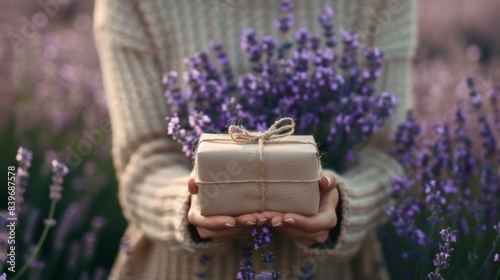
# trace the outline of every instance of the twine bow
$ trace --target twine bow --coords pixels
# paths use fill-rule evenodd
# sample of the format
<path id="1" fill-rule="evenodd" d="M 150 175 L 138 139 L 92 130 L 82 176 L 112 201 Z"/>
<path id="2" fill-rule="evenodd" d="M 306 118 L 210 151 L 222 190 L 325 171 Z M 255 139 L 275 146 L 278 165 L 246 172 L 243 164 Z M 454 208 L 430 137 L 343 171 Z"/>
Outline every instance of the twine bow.
<path id="1" fill-rule="evenodd" d="M 293 135 L 295 127 L 295 121 L 291 118 L 287 117 L 279 120 L 274 123 L 267 131 L 263 132 L 249 131 L 239 126 L 235 125 L 231 125 L 228 130 L 228 132 L 234 142 L 245 143 L 260 142 L 269 141 L 275 139 L 282 138 L 291 135 Z M 281 126 L 279 126 L 285 122 L 289 122 L 289 124 Z M 279 134 L 283 132 L 286 133 Z"/>
<path id="2" fill-rule="evenodd" d="M 239 126 L 235 125 L 231 125 L 228 130 L 228 132 L 234 142 L 244 144 L 249 143 L 258 142 L 258 147 L 260 166 L 261 203 L 260 207 L 262 213 L 264 210 L 265 197 L 264 170 L 263 147 L 264 142 L 270 141 L 274 139 L 282 138 L 294 134 L 295 124 L 294 119 L 286 117 L 276 121 L 266 132 L 249 131 Z M 288 122 L 290 123 L 286 125 L 281 124 Z"/>

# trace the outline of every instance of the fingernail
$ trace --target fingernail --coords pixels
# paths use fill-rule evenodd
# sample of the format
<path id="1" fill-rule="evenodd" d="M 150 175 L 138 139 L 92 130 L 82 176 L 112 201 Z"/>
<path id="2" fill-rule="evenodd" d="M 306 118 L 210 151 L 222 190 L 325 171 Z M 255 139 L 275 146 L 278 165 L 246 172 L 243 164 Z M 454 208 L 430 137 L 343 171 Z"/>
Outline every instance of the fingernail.
<path id="1" fill-rule="evenodd" d="M 225 226 L 228 227 L 234 227 L 235 225 L 234 224 L 226 223 L 225 222 Z"/>
<path id="2" fill-rule="evenodd" d="M 328 186 L 330 186 L 332 182 L 331 178 L 329 176 L 325 176 L 328 182 Z"/>
<path id="3" fill-rule="evenodd" d="M 282 225 L 282 222 L 280 222 L 276 224 L 273 224 L 274 227 L 278 227 Z"/>
<path id="4" fill-rule="evenodd" d="M 261 219 L 257 222 L 262 223 L 268 222 L 267 221 L 267 219 L 263 218 L 264 219 Z"/>
<path id="5" fill-rule="evenodd" d="M 291 224 L 295 224 L 295 220 L 291 218 L 287 219 L 284 220 L 284 221 Z"/>
<path id="6" fill-rule="evenodd" d="M 246 225 L 255 225 L 255 223 L 250 221 L 248 221 L 247 220 Z"/>

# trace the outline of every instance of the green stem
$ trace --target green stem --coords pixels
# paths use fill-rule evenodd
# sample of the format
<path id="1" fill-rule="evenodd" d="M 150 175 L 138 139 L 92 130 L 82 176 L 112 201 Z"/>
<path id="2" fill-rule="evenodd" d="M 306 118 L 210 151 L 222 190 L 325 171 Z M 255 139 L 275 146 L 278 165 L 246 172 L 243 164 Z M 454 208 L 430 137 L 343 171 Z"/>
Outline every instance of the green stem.
<path id="1" fill-rule="evenodd" d="M 29 267 L 31 263 L 37 256 L 46 238 L 51 226 L 47 225 L 45 225 L 41 236 L 35 248 L 26 262 L 17 274 L 15 274 L 11 280 L 16 280 L 20 278 L 26 271 Z M 55 210 L 56 201 L 52 201 L 49 212 L 48 219 L 53 219 L 54 214 Z"/>
<path id="2" fill-rule="evenodd" d="M 497 243 L 500 238 L 500 234 L 498 234 L 495 240 L 493 245 L 488 254 L 488 255 L 485 260 L 482 264 L 479 270 L 474 278 L 475 279 L 477 279 L 484 268 L 489 259 L 490 260 L 493 253 L 497 245 Z"/>
<path id="3" fill-rule="evenodd" d="M 478 250 L 479 244 L 480 235 L 478 234 L 479 235 L 475 240 L 475 242 L 474 247 L 472 252 L 473 252 L 475 255 Z M 470 274 L 471 272 L 472 274 L 473 269 L 477 266 L 476 261 L 475 259 L 472 264 L 471 264 L 468 269 Z M 479 258 L 478 254 L 477 257 L 478 258 Z"/>
<path id="4" fill-rule="evenodd" d="M 498 280 L 500 276 L 500 266 L 499 268 L 496 275 L 495 279 Z"/>

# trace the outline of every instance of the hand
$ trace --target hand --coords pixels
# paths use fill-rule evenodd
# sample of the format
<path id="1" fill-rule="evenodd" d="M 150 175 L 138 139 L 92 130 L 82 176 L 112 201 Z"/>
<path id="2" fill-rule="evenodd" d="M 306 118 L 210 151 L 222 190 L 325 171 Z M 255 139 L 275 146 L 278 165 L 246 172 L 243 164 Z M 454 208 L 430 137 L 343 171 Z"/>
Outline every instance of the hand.
<path id="1" fill-rule="evenodd" d="M 201 238 L 207 239 L 211 239 L 216 242 L 220 242 L 233 239 L 247 239 L 251 237 L 251 232 L 256 226 L 260 226 L 266 223 L 267 220 L 262 213 L 245 214 L 237 217 L 227 216 L 204 216 L 200 213 L 198 201 L 198 187 L 194 181 L 194 179 L 190 179 L 188 183 L 189 192 L 191 193 L 191 205 L 188 214 L 188 221 L 197 228 L 198 233 Z"/>
<path id="2" fill-rule="evenodd" d="M 268 211 L 263 213 L 268 220 L 267 224 L 272 229 L 298 242 L 308 246 L 318 243 L 323 243 L 327 240 L 330 230 L 336 226 L 337 222 L 336 209 L 339 199 L 339 193 L 337 187 L 337 182 L 333 175 L 329 172 L 322 172 L 322 177 L 319 182 L 320 192 L 320 203 L 318 212 L 316 215 L 308 217 L 292 213 L 283 213 Z"/>

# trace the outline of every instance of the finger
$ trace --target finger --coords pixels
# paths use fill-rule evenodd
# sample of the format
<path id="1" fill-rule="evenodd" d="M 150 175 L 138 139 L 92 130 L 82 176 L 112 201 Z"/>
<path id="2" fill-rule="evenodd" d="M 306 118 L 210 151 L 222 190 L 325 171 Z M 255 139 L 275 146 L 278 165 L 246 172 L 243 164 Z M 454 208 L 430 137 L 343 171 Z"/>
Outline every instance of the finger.
<path id="1" fill-rule="evenodd" d="M 268 223 L 267 221 L 268 226 L 273 227 L 278 227 L 282 225 L 283 223 L 283 219 L 284 213 L 277 212 L 271 211 L 266 211 L 262 213 L 267 219 Z"/>
<path id="2" fill-rule="evenodd" d="M 319 183 L 321 190 L 326 191 L 330 190 L 336 187 L 337 181 L 335 177 L 331 172 L 322 172 L 322 175 Z"/>
<path id="3" fill-rule="evenodd" d="M 277 215 L 273 217 L 270 221 L 271 226 L 274 227 L 281 227 L 283 225 L 284 215 L 280 214 L 282 215 Z"/>
<path id="4" fill-rule="evenodd" d="M 311 233 L 326 229 L 330 229 L 336 226 L 337 222 L 336 209 L 339 199 L 339 194 L 337 188 L 328 191 L 321 194 L 320 206 L 317 214 L 313 216 L 309 217 L 304 216 L 293 213 L 288 213 L 283 216 L 283 221 L 286 225 L 306 231 Z"/>
<path id="5" fill-rule="evenodd" d="M 339 199 L 339 192 L 338 188 L 336 188 L 326 192 L 322 192 L 320 198 L 320 205 L 318 211 L 318 213 L 331 211 L 335 212 L 335 210 L 337 207 Z"/>
<path id="6" fill-rule="evenodd" d="M 246 215 L 242 215 L 236 218 L 236 225 L 239 226 L 255 226 L 258 220 L 257 219 L 255 215 L 251 214 L 244 214 Z"/>
<path id="7" fill-rule="evenodd" d="M 195 182 L 194 178 L 191 178 L 188 182 L 188 189 L 191 194 L 197 194 L 198 192 L 198 187 Z"/>
<path id="8" fill-rule="evenodd" d="M 267 222 L 267 218 L 261 213 L 254 213 L 253 215 L 255 216 L 257 223 L 256 221 L 256 226 L 261 226 Z"/>
<path id="9" fill-rule="evenodd" d="M 193 212 L 192 214 L 188 215 L 188 219 L 189 223 L 195 226 L 204 228 L 210 230 L 220 230 L 234 227 L 236 226 L 236 222 L 234 218 L 229 216 L 210 216 L 208 217 L 200 215 L 199 212 Z"/>
<path id="10" fill-rule="evenodd" d="M 296 241 L 302 241 L 303 243 L 306 242 L 313 244 L 317 243 L 318 244 L 322 244 L 326 242 L 329 234 L 329 230 L 322 230 L 318 232 L 313 233 L 305 232 L 301 230 L 290 227 L 284 226 L 282 229 L 286 234 L 288 236 L 292 239 Z"/>
<path id="11" fill-rule="evenodd" d="M 334 210 L 319 212 L 316 216 L 308 217 L 292 213 L 286 214 L 283 218 L 283 222 L 289 227 L 301 230 L 305 232 L 313 233 L 318 232 L 322 230 L 329 230 L 333 228 L 337 225 L 337 216 Z"/>
<path id="12" fill-rule="evenodd" d="M 268 221 L 272 219 L 277 216 L 282 216 L 286 213 L 277 212 L 273 211 L 266 211 L 261 214 L 268 220 Z"/>

